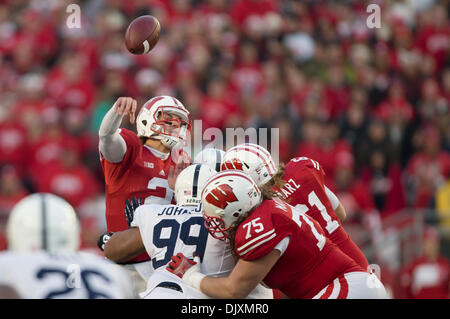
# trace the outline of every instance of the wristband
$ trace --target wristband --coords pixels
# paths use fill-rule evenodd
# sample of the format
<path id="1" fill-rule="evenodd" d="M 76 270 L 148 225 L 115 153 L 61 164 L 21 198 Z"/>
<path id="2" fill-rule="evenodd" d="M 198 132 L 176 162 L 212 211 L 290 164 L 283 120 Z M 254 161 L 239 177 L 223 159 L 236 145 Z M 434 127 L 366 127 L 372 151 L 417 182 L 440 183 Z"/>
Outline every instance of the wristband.
<path id="1" fill-rule="evenodd" d="M 200 286 L 201 282 L 206 275 L 201 273 L 197 271 L 190 273 L 189 274 L 189 269 L 188 272 L 183 276 L 183 280 L 188 284 L 194 288 L 200 291 L 201 291 Z"/>

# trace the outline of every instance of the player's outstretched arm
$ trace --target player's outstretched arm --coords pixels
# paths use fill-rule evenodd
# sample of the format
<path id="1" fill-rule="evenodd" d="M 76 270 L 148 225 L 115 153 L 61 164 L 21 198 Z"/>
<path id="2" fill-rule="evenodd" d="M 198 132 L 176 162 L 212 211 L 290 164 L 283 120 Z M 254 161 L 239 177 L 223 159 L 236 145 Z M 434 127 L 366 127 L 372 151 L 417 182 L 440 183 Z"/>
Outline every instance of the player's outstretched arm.
<path id="1" fill-rule="evenodd" d="M 332 207 L 341 222 L 342 222 L 345 220 L 346 216 L 346 212 L 343 206 L 340 202 L 337 196 L 326 186 L 325 187 L 325 192 L 330 201 L 332 205 Z"/>
<path id="2" fill-rule="evenodd" d="M 126 114 L 130 114 L 130 122 L 134 123 L 137 106 L 137 101 L 129 97 L 120 97 L 115 103 L 111 109 L 107 113 L 103 119 L 99 131 L 99 149 L 103 157 L 109 162 L 118 163 L 122 161 L 126 152 L 126 143 L 118 131 L 123 118 Z"/>
<path id="3" fill-rule="evenodd" d="M 216 298 L 241 299 L 247 297 L 265 277 L 280 257 L 280 250 L 274 250 L 263 257 L 250 261 L 239 259 L 232 272 L 228 277 L 212 277 L 206 276 L 200 273 L 200 267 L 198 264 L 200 260 L 197 256 L 193 262 L 187 259 L 184 255 L 180 254 L 172 257 L 173 262 L 169 263 L 167 270 L 179 276 L 187 283 L 193 287 L 200 290 L 205 294 L 211 297 Z"/>
<path id="4" fill-rule="evenodd" d="M 124 262 L 146 251 L 139 231 L 139 228 L 135 227 L 124 231 L 115 232 L 104 246 L 104 254 L 106 258 L 117 263 Z"/>
<path id="5" fill-rule="evenodd" d="M 210 277 L 205 277 L 200 284 L 200 290 L 207 295 L 216 298 L 220 298 L 241 299 L 247 297 L 265 277 L 278 260 L 280 257 L 280 250 L 274 250 L 265 256 L 256 260 L 248 261 L 241 259 L 240 258 L 230 275 L 227 277 L 218 278 Z"/>
<path id="6" fill-rule="evenodd" d="M 346 213 L 345 209 L 341 203 L 340 202 L 338 206 L 335 210 L 336 215 L 337 215 L 341 222 L 345 221 L 346 217 Z"/>

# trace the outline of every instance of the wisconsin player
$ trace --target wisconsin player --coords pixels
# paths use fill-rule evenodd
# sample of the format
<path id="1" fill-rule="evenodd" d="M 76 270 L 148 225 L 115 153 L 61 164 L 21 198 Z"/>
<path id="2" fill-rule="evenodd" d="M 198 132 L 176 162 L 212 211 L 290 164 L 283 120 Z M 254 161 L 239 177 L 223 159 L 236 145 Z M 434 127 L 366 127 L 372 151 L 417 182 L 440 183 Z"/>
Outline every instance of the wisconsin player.
<path id="1" fill-rule="evenodd" d="M 363 268 L 370 271 L 368 262 L 362 251 L 352 240 L 341 223 L 345 218 L 345 210 L 336 195 L 325 186 L 324 178 L 325 174 L 318 162 L 306 157 L 299 157 L 291 159 L 286 165 L 282 164 L 277 168 L 268 151 L 261 146 L 254 144 L 248 143 L 234 146 L 224 154 L 222 170 L 231 169 L 239 169 L 249 174 L 264 194 L 271 196 L 277 195 L 291 205 L 296 207 L 300 212 L 305 213 L 319 223 L 328 238 L 336 244 L 339 248 L 353 259 Z"/>
<path id="2" fill-rule="evenodd" d="M 0 298 L 18 298 L 33 299 L 56 298 L 94 299 L 99 298 L 133 298 L 132 287 L 127 272 L 121 267 L 94 254 L 83 252 L 77 252 L 79 245 L 80 231 L 77 217 L 71 205 L 61 198 L 52 194 L 36 193 L 26 197 L 16 204 L 10 214 L 7 225 L 8 251 L 0 254 Z"/>
<path id="3" fill-rule="evenodd" d="M 187 256 L 193 257 L 195 252 L 202 261 L 202 272 L 212 276 L 224 276 L 230 273 L 235 264 L 229 245 L 212 237 L 205 228 L 200 203 L 203 186 L 208 179 L 217 173 L 206 164 L 195 164 L 188 167 L 181 172 L 176 180 L 175 193 L 177 205 L 161 205 L 153 204 L 139 206 L 135 211 L 133 220 L 131 224 L 134 228 L 113 234 L 110 239 L 105 245 L 105 256 L 114 261 L 120 261 L 131 257 L 145 249 L 151 257 L 151 265 L 154 271 L 148 280 L 147 290 L 140 295 L 145 299 L 209 298 L 207 296 L 183 282 L 180 278 L 168 272 L 165 268 L 170 261 L 174 252 L 182 252 Z M 272 298 L 272 291 L 259 285 L 249 296 L 253 298 Z"/>
<path id="4" fill-rule="evenodd" d="M 137 105 L 136 100 L 128 97 L 119 98 L 105 116 L 99 130 L 99 148 L 102 168 L 105 176 L 106 192 L 106 214 L 107 232 L 100 237 L 100 245 L 109 237 L 108 233 L 120 231 L 130 228 L 124 214 L 126 202 L 134 198 L 146 204 L 169 204 L 173 202 L 173 192 L 170 180 L 174 172 L 189 164 L 190 160 L 186 154 L 174 150 L 187 138 L 190 127 L 189 111 L 176 98 L 168 96 L 157 96 L 146 102 L 142 107 L 136 119 L 136 126 L 137 134 L 129 130 L 120 128 L 123 117 L 129 115 L 130 122 L 134 124 Z M 140 292 L 145 289 L 146 281 L 149 275 L 149 256 L 144 252 L 133 258 L 122 262 L 132 275 L 136 291 Z"/>
<path id="5" fill-rule="evenodd" d="M 373 299 L 386 298 L 386 292 L 382 284 L 375 275 L 367 272 L 327 238 L 317 222 L 294 207 L 279 199 L 274 200 L 263 195 L 249 175 L 237 170 L 226 170 L 212 177 L 206 184 L 202 193 L 203 214 L 206 222 L 206 227 L 212 236 L 224 240 L 229 239 L 234 252 L 239 259 L 230 276 L 222 278 L 213 278 L 202 273 L 200 259 L 196 256 L 193 263 L 181 253 L 174 257 L 167 269 L 182 278 L 186 283 L 212 297 L 219 298 L 243 298 L 262 281 L 270 288 L 278 289 L 290 298 L 337 298 L 341 299 L 354 298 L 362 299 L 369 298 Z"/>

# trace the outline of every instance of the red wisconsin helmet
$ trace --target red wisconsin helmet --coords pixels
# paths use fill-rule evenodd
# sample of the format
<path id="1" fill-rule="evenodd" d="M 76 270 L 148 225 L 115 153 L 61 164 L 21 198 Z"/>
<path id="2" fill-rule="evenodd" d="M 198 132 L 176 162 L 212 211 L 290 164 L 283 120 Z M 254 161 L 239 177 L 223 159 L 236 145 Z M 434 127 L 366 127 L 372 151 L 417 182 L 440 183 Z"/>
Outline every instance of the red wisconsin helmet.
<path id="1" fill-rule="evenodd" d="M 163 144 L 168 148 L 172 148 L 181 142 L 186 140 L 189 132 L 191 128 L 189 112 L 179 100 L 170 96 L 158 96 L 151 99 L 144 104 L 139 113 L 136 120 L 137 135 L 156 139 L 160 139 Z M 170 131 L 167 130 L 167 124 L 171 127 Z"/>
<path id="2" fill-rule="evenodd" d="M 205 226 L 209 232 L 215 239 L 226 240 L 229 236 L 227 232 L 236 220 L 241 216 L 260 204 L 262 200 L 262 196 L 260 190 L 250 176 L 243 172 L 238 170 L 226 170 L 211 177 L 206 183 L 203 189 L 202 198 L 203 216 L 205 220 Z"/>
<path id="3" fill-rule="evenodd" d="M 255 182 L 259 186 L 263 185 L 269 181 L 277 172 L 277 168 L 269 152 L 263 147 L 259 145 L 251 143 L 243 143 L 227 150 L 223 156 L 221 170 L 234 169 L 241 170 L 248 174 Z"/>

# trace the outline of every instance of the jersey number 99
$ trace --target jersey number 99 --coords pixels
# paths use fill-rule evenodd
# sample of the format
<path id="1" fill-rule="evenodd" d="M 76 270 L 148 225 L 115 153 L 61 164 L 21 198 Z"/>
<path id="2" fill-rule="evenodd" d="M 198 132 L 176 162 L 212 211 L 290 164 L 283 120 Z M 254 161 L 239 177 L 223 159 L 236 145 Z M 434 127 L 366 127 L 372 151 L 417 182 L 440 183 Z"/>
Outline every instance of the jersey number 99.
<path id="1" fill-rule="evenodd" d="M 155 258 L 152 259 L 153 268 L 156 269 L 169 263 L 174 252 L 178 238 L 186 245 L 195 245 L 195 251 L 199 256 L 202 261 L 203 259 L 208 236 L 208 232 L 204 226 L 204 218 L 199 216 L 200 217 L 192 217 L 181 224 L 177 221 L 173 219 L 165 219 L 155 225 L 153 233 L 153 244 L 158 248 L 166 248 L 166 252 L 163 259 L 158 260 Z M 194 236 L 190 235 L 190 230 L 193 225 L 199 225 L 200 230 L 199 231 L 198 236 Z M 167 238 L 161 238 L 162 232 L 164 228 L 170 228 L 170 236 Z"/>

